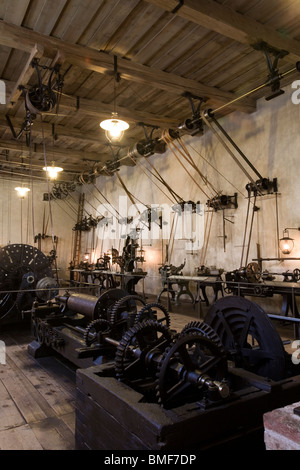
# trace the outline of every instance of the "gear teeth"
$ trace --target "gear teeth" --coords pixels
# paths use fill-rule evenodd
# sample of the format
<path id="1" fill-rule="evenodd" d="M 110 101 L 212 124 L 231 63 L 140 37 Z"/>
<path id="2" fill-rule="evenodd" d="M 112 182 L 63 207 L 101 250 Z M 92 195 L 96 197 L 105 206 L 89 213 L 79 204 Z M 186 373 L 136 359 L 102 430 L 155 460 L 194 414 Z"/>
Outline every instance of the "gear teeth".
<path id="1" fill-rule="evenodd" d="M 89 340 L 89 334 L 92 329 L 95 328 L 97 332 L 97 326 L 104 325 L 102 326 L 106 325 L 109 329 L 110 325 L 110 324 L 108 320 L 103 319 L 99 318 L 101 319 L 96 319 L 89 323 L 84 333 L 83 338 L 85 343 L 87 347 L 91 346 L 91 344 Z M 99 331 L 102 329 L 100 328 L 98 330 Z"/>
<path id="2" fill-rule="evenodd" d="M 161 303 L 155 302 L 154 303 L 150 303 L 145 305 L 138 313 L 136 316 L 135 320 L 135 324 L 144 321 L 143 317 L 147 311 L 151 310 L 152 308 L 156 308 L 160 309 L 163 313 L 166 321 L 166 326 L 169 327 L 170 325 L 170 316 L 168 311 Z M 161 320 L 156 320 L 161 323 Z"/>
<path id="3" fill-rule="evenodd" d="M 131 300 L 136 300 L 143 303 L 145 306 L 145 302 L 144 300 L 141 296 L 137 295 L 130 295 L 123 297 L 119 300 L 115 302 L 115 303 L 110 309 L 110 321 L 113 325 L 118 319 L 118 316 L 120 307 L 125 303 Z"/>
<path id="4" fill-rule="evenodd" d="M 125 332 L 122 338 L 119 343 L 115 356 L 115 373 L 117 378 L 121 381 L 126 379 L 126 374 L 124 368 L 126 358 L 125 357 L 126 351 L 128 347 L 134 339 L 137 334 L 142 334 L 148 332 L 150 328 L 150 330 L 160 332 L 165 338 L 169 343 L 173 341 L 174 336 L 172 331 L 166 326 L 154 321 L 150 320 L 146 320 L 143 322 L 135 325 Z"/>
<path id="5" fill-rule="evenodd" d="M 182 331 L 173 342 L 166 348 L 157 365 L 155 390 L 157 402 L 162 406 L 166 406 L 168 401 L 172 401 L 173 397 L 172 396 L 168 397 L 165 392 L 166 384 L 166 376 L 169 366 L 174 358 L 178 359 L 177 355 L 180 351 L 180 348 L 186 343 L 187 344 L 191 341 L 196 340 L 204 342 L 204 347 L 207 348 L 207 347 L 211 348 L 211 352 L 218 355 L 220 362 L 218 366 L 219 372 L 223 374 L 227 369 L 226 351 L 219 338 L 211 327 L 203 322 L 193 321 L 185 326 Z"/>
<path id="6" fill-rule="evenodd" d="M 180 336 L 191 332 L 197 332 L 204 335 L 218 345 L 220 349 L 224 349 L 225 352 L 225 350 L 224 346 L 221 340 L 218 335 L 212 327 L 206 323 L 202 321 L 193 321 L 184 326 L 180 334 Z"/>

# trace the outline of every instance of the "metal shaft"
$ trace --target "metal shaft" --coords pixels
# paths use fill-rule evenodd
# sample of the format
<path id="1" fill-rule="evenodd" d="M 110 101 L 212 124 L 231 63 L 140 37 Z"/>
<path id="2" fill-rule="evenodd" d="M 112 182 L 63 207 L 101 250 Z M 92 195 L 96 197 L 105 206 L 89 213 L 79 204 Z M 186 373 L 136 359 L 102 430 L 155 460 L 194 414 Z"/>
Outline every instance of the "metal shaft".
<path id="1" fill-rule="evenodd" d="M 213 113 L 216 113 L 233 104 L 240 100 L 245 98 L 258 91 L 272 84 L 272 80 L 268 80 L 268 81 L 264 83 L 245 93 L 239 97 L 236 98 L 214 110 L 213 109 Z M 290 74 L 298 70 L 298 69 L 299 68 L 295 67 L 281 74 L 279 74 L 279 79 L 281 79 Z"/>

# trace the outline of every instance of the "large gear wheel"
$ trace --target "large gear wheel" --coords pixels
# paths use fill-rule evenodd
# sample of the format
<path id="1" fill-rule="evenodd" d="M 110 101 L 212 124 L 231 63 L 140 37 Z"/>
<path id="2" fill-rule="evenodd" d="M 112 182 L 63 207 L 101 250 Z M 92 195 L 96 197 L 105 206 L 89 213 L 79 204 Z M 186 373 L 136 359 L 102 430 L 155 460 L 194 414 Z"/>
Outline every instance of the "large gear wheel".
<path id="1" fill-rule="evenodd" d="M 0 248 L 0 289 L 2 293 L 0 296 L 0 320 L 11 321 L 7 318 L 14 315 L 21 317 L 21 311 L 31 307 L 33 300 L 34 292 L 37 282 L 44 278 L 52 278 L 52 268 L 49 260 L 41 251 L 34 247 L 26 244 L 12 244 Z M 18 293 L 19 289 L 26 291 L 26 295 Z"/>
<path id="2" fill-rule="evenodd" d="M 159 322 L 159 323 L 164 324 L 168 327 L 170 326 L 170 316 L 167 309 L 161 304 L 156 302 L 154 303 L 146 304 L 137 314 L 135 318 L 135 324 L 140 323 L 146 320 L 151 320 Z"/>
<path id="3" fill-rule="evenodd" d="M 154 378 L 150 371 L 152 362 L 150 359 L 155 354 L 160 354 L 172 341 L 174 337 L 173 332 L 167 327 L 157 322 L 148 320 L 132 327 L 124 334 L 117 348 L 115 359 L 115 367 L 116 377 L 120 380 L 125 381 L 129 380 L 136 382 L 137 380 L 142 381 L 148 378 Z"/>
<path id="4" fill-rule="evenodd" d="M 181 333 L 175 342 L 165 350 L 157 366 L 156 394 L 158 402 L 166 408 L 172 405 L 180 403 L 183 398 L 185 403 L 191 400 L 200 400 L 213 394 L 219 399 L 228 397 L 228 388 L 227 383 L 223 381 L 227 375 L 227 366 L 226 349 L 220 343 L 218 338 L 215 338 L 214 332 L 206 324 L 206 328 L 202 327 L 205 332 L 200 332 L 200 329 L 187 329 L 186 333 Z"/>
<path id="5" fill-rule="evenodd" d="M 285 374 L 286 357 L 284 347 L 281 339 L 277 331 L 268 316 L 261 307 L 245 298 L 237 296 L 229 296 L 218 300 L 209 310 L 204 320 L 216 332 L 227 351 L 230 359 L 234 362 L 236 366 L 270 379 L 277 380 L 284 378 Z"/>

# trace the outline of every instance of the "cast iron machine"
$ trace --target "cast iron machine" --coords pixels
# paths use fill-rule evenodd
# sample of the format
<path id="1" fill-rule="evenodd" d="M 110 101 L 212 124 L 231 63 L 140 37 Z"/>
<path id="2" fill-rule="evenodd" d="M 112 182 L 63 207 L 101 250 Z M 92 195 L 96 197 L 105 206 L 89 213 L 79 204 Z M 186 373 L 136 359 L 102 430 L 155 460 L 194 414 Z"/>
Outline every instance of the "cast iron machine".
<path id="1" fill-rule="evenodd" d="M 114 249 L 112 251 L 112 263 L 117 263 L 120 267 L 121 275 L 121 287 L 126 290 L 129 294 L 133 294 L 135 291 L 135 286 L 139 280 L 144 279 L 147 274 L 142 268 L 137 268 L 135 264 L 139 262 L 142 263 L 145 261 L 143 255 L 139 256 L 137 252 L 140 245 L 137 243 L 137 239 L 132 237 L 133 236 L 128 235 L 125 240 L 125 244 L 122 251 L 122 255 L 119 255 L 118 250 Z"/>
<path id="2" fill-rule="evenodd" d="M 227 289 L 230 290 L 230 283 L 238 282 L 251 284 L 255 283 L 259 283 L 263 281 L 271 281 L 275 279 L 275 276 L 283 276 L 283 282 L 298 282 L 300 278 L 300 269 L 296 267 L 293 271 L 279 272 L 270 272 L 267 270 L 262 270 L 257 262 L 250 262 L 245 266 L 235 270 L 226 272 L 225 278 L 228 283 Z"/>
<path id="3" fill-rule="evenodd" d="M 168 311 L 161 304 L 146 304 L 144 299 L 138 295 L 129 294 L 124 290 L 117 288 L 107 289 L 100 297 L 87 294 L 67 292 L 63 295 L 56 296 L 55 300 L 46 302 L 42 304 L 34 303 L 30 312 L 31 316 L 32 332 L 34 340 L 29 346 L 29 353 L 35 357 L 47 356 L 56 352 L 64 357 L 79 367 L 85 367 L 92 364 L 94 360 L 101 361 L 111 358 L 106 348 L 89 348 L 94 344 L 96 336 L 109 329 L 114 341 L 119 340 L 125 331 L 135 323 L 147 319 L 154 319 L 169 325 L 170 321 Z"/>
<path id="4" fill-rule="evenodd" d="M 241 296 L 273 297 L 275 295 L 282 295 L 282 306 L 281 310 L 285 321 L 291 321 L 295 323 L 295 336 L 298 338 L 300 334 L 299 326 L 294 321 L 295 318 L 299 318 L 299 314 L 296 297 L 300 295 L 300 289 L 299 285 L 300 271 L 296 268 L 290 272 L 270 272 L 267 270 L 262 271 L 259 264 L 255 262 L 250 262 L 244 267 L 232 271 L 225 274 L 226 281 L 224 290 L 228 293 Z M 284 276 L 282 281 L 274 280 L 278 276 Z M 291 317 L 288 315 L 291 311 Z"/>
<path id="5" fill-rule="evenodd" d="M 29 353 L 38 345 L 35 351 L 51 349 L 58 352 L 78 366 L 77 426 L 82 430 L 88 428 L 96 449 L 98 438 L 106 447 L 106 430 L 103 426 L 103 417 L 121 424 L 129 433 L 124 445 L 128 447 L 136 438 L 131 423 L 143 423 L 138 432 L 142 429 L 149 446 L 148 434 L 155 434 L 153 448 L 162 450 L 164 444 L 169 448 L 201 448 L 202 442 L 236 435 L 237 428 L 242 433 L 262 426 L 263 412 L 298 401 L 300 387 L 299 366 L 294 365 L 268 315 L 257 305 L 244 298 L 232 296 L 222 298 L 211 307 L 204 321 L 191 321 L 179 332 L 170 328 L 170 319 L 167 310 L 158 303 L 146 304 L 139 296 L 127 294 L 118 289 L 108 298 L 91 299 L 81 294 L 58 297 L 50 309 L 49 303 L 32 309 L 32 320 L 35 331 L 35 339 L 29 346 Z"/>
<path id="6" fill-rule="evenodd" d="M 239 387 L 246 387 L 255 383 L 257 387 L 265 389 L 267 377 L 270 382 L 284 380 L 288 374 L 288 357 L 280 337 L 267 315 L 259 306 L 243 298 L 231 296 L 220 299 L 210 309 L 204 321 L 192 321 L 185 326 L 180 333 L 176 333 L 165 326 L 149 320 L 136 324 L 125 333 L 119 342 L 112 342 L 105 334 L 97 340 L 110 342 L 116 347 L 115 364 L 116 377 L 139 391 L 151 391 L 157 402 L 167 407 L 189 402 L 195 400 L 200 407 L 211 406 L 223 400 L 238 398 L 235 393 Z"/>
<path id="7" fill-rule="evenodd" d="M 171 294 L 171 299 L 177 303 L 181 295 L 187 294 L 190 298 L 193 304 L 195 301 L 194 297 L 189 288 L 189 281 L 179 278 L 175 280 L 169 280 L 169 277 L 175 275 L 182 276 L 182 270 L 185 265 L 186 260 L 183 261 L 185 262 L 178 266 L 175 266 L 171 264 L 164 264 L 159 268 L 159 272 L 161 276 L 162 288 L 160 292 L 157 297 L 157 302 L 159 302 L 162 294 L 166 291 L 168 295 Z M 176 292 L 173 288 L 173 285 L 178 285 L 178 289 Z"/>
<path id="8" fill-rule="evenodd" d="M 167 325 L 155 320 L 141 318 L 125 331 L 120 339 L 116 338 L 112 325 L 102 322 L 101 327 L 89 332 L 87 338 L 89 346 L 78 353 L 91 354 L 102 351 L 111 358 L 108 362 L 94 365 L 87 369 L 78 371 L 78 430 L 91 448 L 106 449 L 110 442 L 102 422 L 105 416 L 105 423 L 116 423 L 126 430 L 122 449 L 200 449 L 237 440 L 244 436 L 248 439 L 263 429 L 263 414 L 273 409 L 298 401 L 300 385 L 299 366 L 294 365 L 269 317 L 258 305 L 240 297 L 230 296 L 219 300 L 210 309 L 204 321 L 191 321 L 179 332 L 170 329 Z M 84 435 L 88 426 L 89 436 Z M 133 423 L 144 423 L 136 427 Z"/>

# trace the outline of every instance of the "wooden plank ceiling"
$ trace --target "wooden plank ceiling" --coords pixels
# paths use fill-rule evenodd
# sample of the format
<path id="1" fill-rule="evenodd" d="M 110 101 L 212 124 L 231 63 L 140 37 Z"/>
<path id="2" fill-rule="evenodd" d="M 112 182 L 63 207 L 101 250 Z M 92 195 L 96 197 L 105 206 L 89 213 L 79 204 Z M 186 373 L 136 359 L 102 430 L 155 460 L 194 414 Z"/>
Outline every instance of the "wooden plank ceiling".
<path id="1" fill-rule="evenodd" d="M 253 45 L 263 41 L 276 50 L 285 50 L 288 54 L 280 58 L 278 64 L 279 72 L 294 71 L 281 79 L 281 86 L 291 83 L 300 73 L 294 70 L 300 58 L 300 2 L 295 0 L 88 0 L 2 0 L 0 4 L 0 78 L 6 87 L 6 105 L 0 103 L 0 171 L 2 176 L 27 174 L 36 177 L 42 176 L 45 160 L 49 165 L 53 161 L 65 169 L 63 179 L 70 180 L 103 167 L 104 163 L 125 154 L 147 136 L 160 137 L 163 129 L 178 129 L 179 124 L 192 117 L 191 102 L 182 94 L 189 92 L 206 100 L 204 107 L 213 109 L 218 117 L 235 110 L 248 113 L 256 110 L 256 100 L 271 93 L 269 85 L 239 100 L 234 100 L 267 81 L 269 72 L 265 55 Z M 47 113 L 36 115 L 31 126 L 31 146 L 26 141 L 26 132 L 20 132 L 26 116 L 24 94 L 38 83 L 36 69 L 31 65 L 34 58 L 40 66 L 50 67 L 60 63 L 59 73 L 63 76 L 63 86 L 58 106 Z M 121 149 L 109 146 L 99 122 L 110 116 L 114 106 L 115 63 L 120 79 L 116 84 L 116 104 L 119 115 L 128 121 L 130 126 L 123 139 Z M 47 68 L 41 68 L 43 83 L 47 83 Z M 7 114 L 13 127 L 8 126 Z"/>

